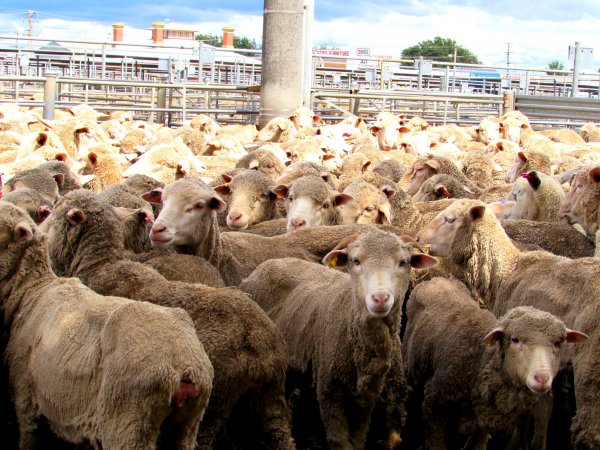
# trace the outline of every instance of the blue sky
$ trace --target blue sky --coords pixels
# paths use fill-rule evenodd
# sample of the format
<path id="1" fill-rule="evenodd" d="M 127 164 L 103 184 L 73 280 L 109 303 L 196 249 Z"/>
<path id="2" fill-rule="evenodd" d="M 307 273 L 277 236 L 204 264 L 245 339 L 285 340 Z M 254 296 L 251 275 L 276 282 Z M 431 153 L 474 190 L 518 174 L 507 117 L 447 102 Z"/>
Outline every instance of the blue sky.
<path id="1" fill-rule="evenodd" d="M 314 46 L 325 44 L 343 48 L 370 47 L 374 54 L 399 57 L 402 50 L 421 41 L 439 36 L 452 39 L 473 52 L 485 63 L 498 66 L 506 65 L 508 48 L 510 64 L 544 69 L 551 61 L 559 60 L 567 68 L 573 67 L 567 58 L 568 47 L 579 41 L 583 47 L 595 49 L 589 69 L 596 72 L 600 66 L 600 0 L 504 1 L 474 0 L 449 1 L 445 0 L 315 0 Z M 236 26 L 236 34 L 246 36 L 261 42 L 263 1 L 245 0 L 228 1 L 202 0 L 179 0 L 161 1 L 151 0 L 84 2 L 69 0 L 22 0 L 0 7 L 0 35 L 4 36 L 27 30 L 26 10 L 36 11 L 34 33 L 38 37 L 59 38 L 57 37 L 105 41 L 111 37 L 113 22 L 125 22 L 125 38 L 147 34 L 151 23 L 157 21 L 175 22 L 205 33 L 220 34 L 224 25 Z"/>

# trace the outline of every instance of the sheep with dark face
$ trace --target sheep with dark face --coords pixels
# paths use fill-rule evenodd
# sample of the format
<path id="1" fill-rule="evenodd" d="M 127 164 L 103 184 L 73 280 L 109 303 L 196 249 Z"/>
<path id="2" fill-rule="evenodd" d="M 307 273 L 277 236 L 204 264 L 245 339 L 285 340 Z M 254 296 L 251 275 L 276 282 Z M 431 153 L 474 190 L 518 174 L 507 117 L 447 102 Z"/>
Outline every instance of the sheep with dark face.
<path id="1" fill-rule="evenodd" d="M 287 346 L 288 370 L 307 375 L 315 387 L 321 416 L 330 448 L 342 449 L 363 448 L 369 426 L 371 413 L 383 390 L 388 376 L 395 380 L 397 389 L 392 396 L 395 400 L 390 402 L 391 411 L 387 418 L 392 424 L 388 443 L 392 449 L 398 442 L 405 415 L 404 400 L 406 395 L 400 358 L 400 343 L 399 336 L 402 300 L 409 285 L 411 267 L 431 267 L 438 261 L 421 253 L 413 253 L 411 244 L 406 243 L 393 234 L 373 228 L 361 235 L 351 235 L 325 256 L 323 263 L 333 267 L 345 267 L 349 273 L 331 270 L 319 264 L 290 258 L 272 259 L 261 264 L 238 287 L 252 296 L 267 313 L 284 336 Z"/>
<path id="2" fill-rule="evenodd" d="M 587 338 L 584 334 L 567 329 L 561 320 L 546 312 L 529 306 L 512 308 L 498 321 L 491 312 L 483 309 L 471 296 L 466 286 L 456 280 L 435 278 L 419 284 L 412 291 L 407 304 L 407 326 L 403 341 L 403 357 L 407 379 L 418 395 L 423 397 L 422 410 L 426 448 L 485 448 L 489 436 L 499 432 L 512 432 L 513 428 L 521 426 L 535 405 L 549 396 L 553 380 L 558 372 L 562 348 L 568 343 L 581 342 Z M 540 423 L 540 435 L 533 437 L 539 448 L 545 448 L 545 425 Z"/>
<path id="3" fill-rule="evenodd" d="M 21 449 L 38 448 L 36 429 L 38 420 L 44 417 L 58 437 L 75 444 L 88 443 L 98 448 L 156 448 L 160 436 L 165 446 L 191 450 L 195 448 L 197 431 L 212 389 L 213 369 L 192 325 L 189 315 L 181 309 L 165 308 L 145 302 L 135 302 L 124 298 L 98 295 L 75 278 L 59 278 L 53 273 L 48 255 L 47 239 L 23 210 L 7 202 L 0 202 L 0 297 L 4 314 L 3 327 L 9 334 L 4 357 L 9 375 L 10 390 L 18 420 Z"/>
<path id="4" fill-rule="evenodd" d="M 261 441 L 261 448 L 290 449 L 294 447 L 291 435 L 284 396 L 285 359 L 282 337 L 264 313 L 249 297 L 236 289 L 216 289 L 203 285 L 165 280 L 158 272 L 143 264 L 129 260 L 123 246 L 119 221 L 111 206 L 98 200 L 95 194 L 86 190 L 79 190 L 62 197 L 45 223 L 49 230 L 52 266 L 56 272 L 64 276 L 76 276 L 96 292 L 147 301 L 164 306 L 179 307 L 187 311 L 214 367 L 214 380 L 211 398 L 198 438 L 200 448 L 211 448 L 225 427 L 236 421 L 235 410 L 248 412 L 249 416 L 244 418 L 260 430 L 253 437 Z"/>

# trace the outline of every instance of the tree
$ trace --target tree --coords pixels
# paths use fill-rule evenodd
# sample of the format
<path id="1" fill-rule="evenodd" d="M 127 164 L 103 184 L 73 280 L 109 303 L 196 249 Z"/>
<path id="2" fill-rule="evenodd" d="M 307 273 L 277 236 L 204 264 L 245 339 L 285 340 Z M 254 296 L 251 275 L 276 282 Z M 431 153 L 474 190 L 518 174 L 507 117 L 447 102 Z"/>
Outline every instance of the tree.
<path id="1" fill-rule="evenodd" d="M 454 58 L 456 53 L 456 62 L 471 64 L 481 64 L 477 56 L 467 49 L 457 44 L 455 40 L 447 38 L 442 38 L 438 36 L 431 40 L 422 41 L 415 45 L 407 48 L 402 51 L 402 58 L 407 59 L 416 59 L 420 57 L 436 61 L 447 62 L 454 62 Z"/>
<path id="2" fill-rule="evenodd" d="M 564 64 L 557 60 L 553 60 L 555 61 L 550 62 L 548 66 L 549 69 L 563 70 L 564 68 Z M 549 75 L 559 75 L 559 73 L 552 71 L 547 71 L 546 73 Z"/>
<path id="3" fill-rule="evenodd" d="M 234 48 L 249 49 L 259 49 L 261 48 L 259 44 L 257 44 L 256 40 L 243 36 L 234 36 L 234 40 L 233 42 Z M 200 40 L 207 44 L 217 47 L 221 47 L 223 40 L 222 36 L 217 35 L 213 34 L 196 34 L 195 39 Z"/>

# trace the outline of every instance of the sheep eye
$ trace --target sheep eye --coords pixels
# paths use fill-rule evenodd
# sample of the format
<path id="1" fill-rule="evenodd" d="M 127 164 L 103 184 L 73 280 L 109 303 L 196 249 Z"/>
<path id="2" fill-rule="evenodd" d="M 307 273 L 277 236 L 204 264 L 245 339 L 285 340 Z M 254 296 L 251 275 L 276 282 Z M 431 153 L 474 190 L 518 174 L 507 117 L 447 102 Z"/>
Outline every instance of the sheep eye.
<path id="1" fill-rule="evenodd" d="M 514 336 L 511 336 L 511 342 L 515 344 L 517 344 L 521 341 L 519 341 L 518 337 Z"/>
<path id="2" fill-rule="evenodd" d="M 446 217 L 445 220 L 447 223 L 453 223 L 455 220 L 455 218 L 453 217 Z"/>
<path id="3" fill-rule="evenodd" d="M 353 257 L 351 260 L 354 265 L 356 266 L 360 266 L 360 262 L 358 258 L 357 257 Z"/>
<path id="4" fill-rule="evenodd" d="M 561 340 L 556 340 L 558 341 L 554 342 L 554 346 L 556 347 L 560 347 L 562 345 L 563 341 Z"/>
<path id="5" fill-rule="evenodd" d="M 292 202 L 293 201 L 293 197 L 290 195 L 287 197 L 288 201 Z"/>
<path id="6" fill-rule="evenodd" d="M 374 206 L 368 206 L 364 209 L 366 210 L 364 211 L 371 212 L 375 210 Z"/>
<path id="7" fill-rule="evenodd" d="M 399 265 L 401 266 L 405 266 L 409 264 L 411 262 L 405 259 L 404 259 L 400 261 Z"/>
<path id="8" fill-rule="evenodd" d="M 326 203 L 322 205 L 323 210 L 324 209 L 328 209 L 330 205 L 328 204 L 330 203 Z"/>

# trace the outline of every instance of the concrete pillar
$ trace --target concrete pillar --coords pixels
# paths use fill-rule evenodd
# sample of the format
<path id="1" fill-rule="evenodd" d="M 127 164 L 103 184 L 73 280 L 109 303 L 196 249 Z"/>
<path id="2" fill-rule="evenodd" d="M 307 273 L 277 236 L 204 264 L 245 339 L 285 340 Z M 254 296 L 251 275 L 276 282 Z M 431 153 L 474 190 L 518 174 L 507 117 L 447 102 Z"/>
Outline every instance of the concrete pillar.
<path id="1" fill-rule="evenodd" d="M 261 98 L 259 121 L 259 128 L 263 127 L 273 118 L 278 116 L 287 117 L 291 115 L 296 108 L 302 106 L 302 74 L 303 52 L 303 2 L 295 0 L 264 0 L 262 63 Z"/>
<path id="2" fill-rule="evenodd" d="M 313 81 L 313 37 L 314 7 L 314 0 L 304 0 L 304 39 L 303 74 L 303 106 L 311 108 L 314 106 L 310 104 L 311 92 Z"/>
<path id="3" fill-rule="evenodd" d="M 47 74 L 44 86 L 44 100 L 43 115 L 43 119 L 52 120 L 54 119 L 55 109 L 55 104 L 57 88 L 57 84 L 58 74 Z"/>
<path id="4" fill-rule="evenodd" d="M 234 34 L 235 28 L 230 26 L 226 26 L 222 28 L 223 34 L 223 38 L 222 47 L 225 48 L 234 48 Z"/>
<path id="5" fill-rule="evenodd" d="M 153 22 L 152 25 L 152 43 L 161 45 L 163 44 L 164 36 L 164 27 L 165 27 L 164 23 L 160 22 Z"/>
<path id="6" fill-rule="evenodd" d="M 574 54 L 573 71 L 571 97 L 577 97 L 578 93 L 579 78 L 580 64 L 580 42 L 575 42 Z"/>

